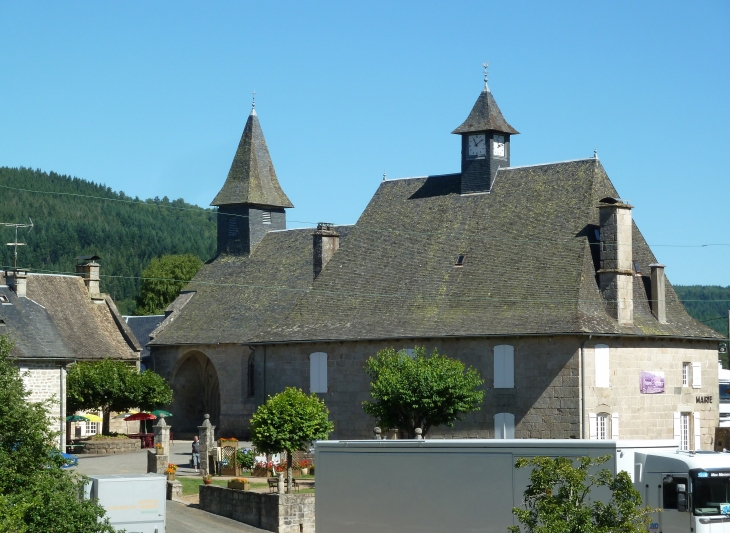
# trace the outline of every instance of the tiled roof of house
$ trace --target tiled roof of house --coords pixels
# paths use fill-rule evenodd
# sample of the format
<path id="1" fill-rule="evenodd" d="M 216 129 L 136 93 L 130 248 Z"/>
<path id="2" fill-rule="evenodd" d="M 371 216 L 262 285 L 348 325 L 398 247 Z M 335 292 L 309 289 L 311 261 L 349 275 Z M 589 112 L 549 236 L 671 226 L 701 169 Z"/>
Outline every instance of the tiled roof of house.
<path id="1" fill-rule="evenodd" d="M 0 288 L 0 300 L 4 301 L 0 307 L 0 334 L 7 334 L 15 345 L 11 355 L 16 358 L 27 359 L 51 359 L 73 361 L 75 356 L 64 342 L 58 329 L 45 308 L 33 300 L 26 298 L 18 298 L 15 292 L 3 284 Z"/>
<path id="2" fill-rule="evenodd" d="M 105 358 L 124 359 L 137 359 L 141 347 L 117 310 L 112 300 L 107 296 L 99 303 L 92 302 L 82 279 L 77 276 L 60 276 L 29 273 L 27 283 L 27 297 L 45 308 L 60 333 L 63 340 L 76 359 L 85 360 Z"/>
<path id="3" fill-rule="evenodd" d="M 249 256 L 221 255 L 202 267 L 195 277 L 178 299 L 182 304 L 172 303 L 170 315 L 153 334 L 151 345 L 226 343 L 247 343 L 252 336 L 271 323 L 283 319 L 297 301 L 311 287 L 313 276 L 312 253 L 312 228 L 269 232 L 256 247 Z M 343 243 L 349 230 L 348 226 L 336 226 Z"/>
<path id="4" fill-rule="evenodd" d="M 279 184 L 256 112 L 253 110 L 248 118 L 228 175 L 223 187 L 210 205 L 218 206 L 230 204 L 253 204 L 263 206 L 290 208 L 294 207 Z"/>
<path id="5" fill-rule="evenodd" d="M 598 200 L 618 196 L 598 159 L 576 161 L 499 170 L 490 194 L 460 195 L 460 174 L 383 182 L 355 226 L 318 279 L 286 317 L 280 316 L 251 340 L 262 343 L 326 340 L 378 339 L 404 337 L 467 336 L 583 333 L 716 338 L 720 335 L 690 317 L 667 281 L 667 324 L 660 324 L 650 311 L 647 295 L 649 265 L 657 261 L 635 224 L 633 231 L 634 259 L 638 261 L 643 274 L 634 278 L 634 324 L 623 328 L 607 314 L 597 282 L 598 249 L 594 230 L 598 228 Z M 277 255 L 267 258 L 271 265 L 286 257 L 286 251 L 271 251 Z M 463 266 L 455 266 L 459 255 L 465 255 Z M 215 329 L 214 320 L 206 324 Z M 216 337 L 211 331 L 206 338 Z"/>

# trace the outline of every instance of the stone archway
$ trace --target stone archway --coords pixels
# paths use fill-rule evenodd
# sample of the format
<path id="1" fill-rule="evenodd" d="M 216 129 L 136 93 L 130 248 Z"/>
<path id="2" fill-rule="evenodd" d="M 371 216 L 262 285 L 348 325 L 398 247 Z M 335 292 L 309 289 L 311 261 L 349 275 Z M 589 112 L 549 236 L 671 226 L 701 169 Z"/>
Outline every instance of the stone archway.
<path id="1" fill-rule="evenodd" d="M 198 426 L 202 424 L 204 415 L 209 413 L 211 422 L 215 427 L 220 427 L 220 391 L 218 375 L 213 363 L 203 352 L 193 351 L 184 355 L 179 362 L 173 375 L 172 386 L 174 393 L 174 398 L 170 409 L 175 417 L 171 420 L 175 433 L 182 434 L 198 434 Z"/>

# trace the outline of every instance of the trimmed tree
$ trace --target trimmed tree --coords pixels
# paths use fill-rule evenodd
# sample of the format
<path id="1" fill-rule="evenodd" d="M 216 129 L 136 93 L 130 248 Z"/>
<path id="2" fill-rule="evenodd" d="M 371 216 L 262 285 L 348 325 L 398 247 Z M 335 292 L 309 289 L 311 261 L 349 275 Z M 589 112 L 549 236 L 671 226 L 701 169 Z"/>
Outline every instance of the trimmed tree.
<path id="1" fill-rule="evenodd" d="M 607 455 L 599 458 L 579 457 L 575 465 L 572 459 L 564 457 L 553 458 L 545 457 L 521 458 L 516 461 L 516 468 L 533 467 L 530 477 L 530 483 L 524 493 L 524 508 L 513 508 L 513 513 L 522 525 L 508 527 L 511 533 L 601 533 L 645 533 L 648 529 L 651 516 L 655 509 L 643 507 L 640 493 L 635 489 L 628 473 L 621 471 L 615 477 L 605 468 L 595 472 L 595 468 L 609 460 L 611 456 Z M 591 501 L 591 491 L 602 486 L 610 491 L 611 496 L 608 502 Z"/>
<path id="2" fill-rule="evenodd" d="M 439 353 L 435 349 L 430 356 L 426 356 L 424 347 L 416 347 L 415 355 L 411 356 L 404 350 L 397 352 L 392 348 L 382 350 L 366 361 L 365 370 L 371 379 L 370 393 L 373 400 L 363 402 L 363 410 L 385 426 L 406 431 L 410 439 L 416 438 L 416 428 L 420 428 L 424 437 L 432 427 L 443 425 L 453 427 L 455 421 L 463 419 L 466 414 L 480 409 L 485 391 L 478 389 L 484 382 L 477 370 L 467 367 L 460 361 Z"/>
<path id="3" fill-rule="evenodd" d="M 137 308 L 135 314 L 140 315 L 161 314 L 177 297 L 180 292 L 195 275 L 201 267 L 203 263 L 198 257 L 192 254 L 182 254 L 178 255 L 164 255 L 158 258 L 153 258 L 148 266 L 142 273 L 142 279 L 139 296 L 137 298 Z"/>
<path id="4" fill-rule="evenodd" d="M 119 360 L 103 359 L 99 361 L 78 363 L 70 368 L 67 377 L 67 407 L 70 412 L 81 410 L 100 409 L 103 413 L 102 433 L 108 436 L 111 411 L 123 412 L 136 407 L 149 410 L 172 403 L 172 390 L 162 377 L 149 370 L 139 373 L 135 367 Z"/>
<path id="5" fill-rule="evenodd" d="M 25 387 L 17 367 L 12 362 L 9 355 L 13 347 L 7 336 L 0 336 L 0 531 L 18 533 L 48 532 L 53 533 L 113 533 L 113 529 L 104 517 L 105 511 L 95 500 L 84 500 L 79 498 L 85 479 L 62 469 L 65 461 L 53 444 L 58 434 L 50 429 L 49 409 L 53 408 L 52 402 L 28 403 L 29 392 Z"/>
<path id="6" fill-rule="evenodd" d="M 268 454 L 279 453 L 283 451 L 287 452 L 287 465 L 288 493 L 292 492 L 292 456 L 294 451 L 306 450 L 313 440 L 326 440 L 335 427 L 328 418 L 329 411 L 325 405 L 314 393 L 307 395 L 300 389 L 289 387 L 282 392 L 270 397 L 265 404 L 260 405 L 250 421 L 251 425 L 252 442 L 257 451 Z"/>

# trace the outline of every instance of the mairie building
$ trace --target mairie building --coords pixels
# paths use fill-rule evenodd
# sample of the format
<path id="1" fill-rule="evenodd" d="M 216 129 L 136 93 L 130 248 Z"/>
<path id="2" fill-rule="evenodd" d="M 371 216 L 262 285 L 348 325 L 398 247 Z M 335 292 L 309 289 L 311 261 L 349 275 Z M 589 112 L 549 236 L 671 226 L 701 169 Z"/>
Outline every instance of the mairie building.
<path id="1" fill-rule="evenodd" d="M 382 348 L 438 350 L 477 369 L 485 379 L 484 405 L 455 426 L 431 428 L 427 438 L 677 438 L 685 449 L 711 449 L 718 420 L 718 342 L 720 335 L 689 316 L 632 217 L 634 207 L 621 199 L 596 155 L 585 159 L 517 167 L 511 166 L 511 139 L 519 132 L 505 120 L 486 82 L 466 120 L 452 132 L 461 137 L 461 154 L 454 153 L 455 173 L 383 181 L 355 225 L 340 226 L 324 223 L 309 229 L 286 229 L 286 209 L 293 205 L 279 184 L 255 109 L 250 114 L 227 178 L 212 204 L 218 207 L 218 255 L 203 267 L 170 308 L 149 345 L 155 370 L 169 379 L 176 394 L 172 409 L 176 434 L 194 433 L 207 412 L 221 436 L 247 437 L 250 416 L 265 399 L 291 385 L 319 394 L 331 411 L 335 438 L 370 438 L 377 421 L 364 414 L 361 403 L 369 398 L 369 379 L 362 366 Z"/>

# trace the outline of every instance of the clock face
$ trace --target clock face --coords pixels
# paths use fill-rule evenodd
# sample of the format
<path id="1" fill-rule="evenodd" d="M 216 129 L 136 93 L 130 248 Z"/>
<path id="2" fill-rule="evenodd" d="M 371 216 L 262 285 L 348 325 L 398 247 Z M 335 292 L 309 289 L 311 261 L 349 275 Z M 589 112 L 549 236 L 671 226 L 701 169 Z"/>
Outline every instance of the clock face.
<path id="1" fill-rule="evenodd" d="M 483 134 L 481 135 L 473 135 L 469 136 L 468 141 L 468 155 L 471 157 L 482 157 L 486 156 L 487 149 L 486 148 L 486 138 Z"/>
<path id="2" fill-rule="evenodd" d="M 493 140 L 493 155 L 497 157 L 505 157 L 505 143 L 504 136 L 500 135 L 494 135 Z"/>

